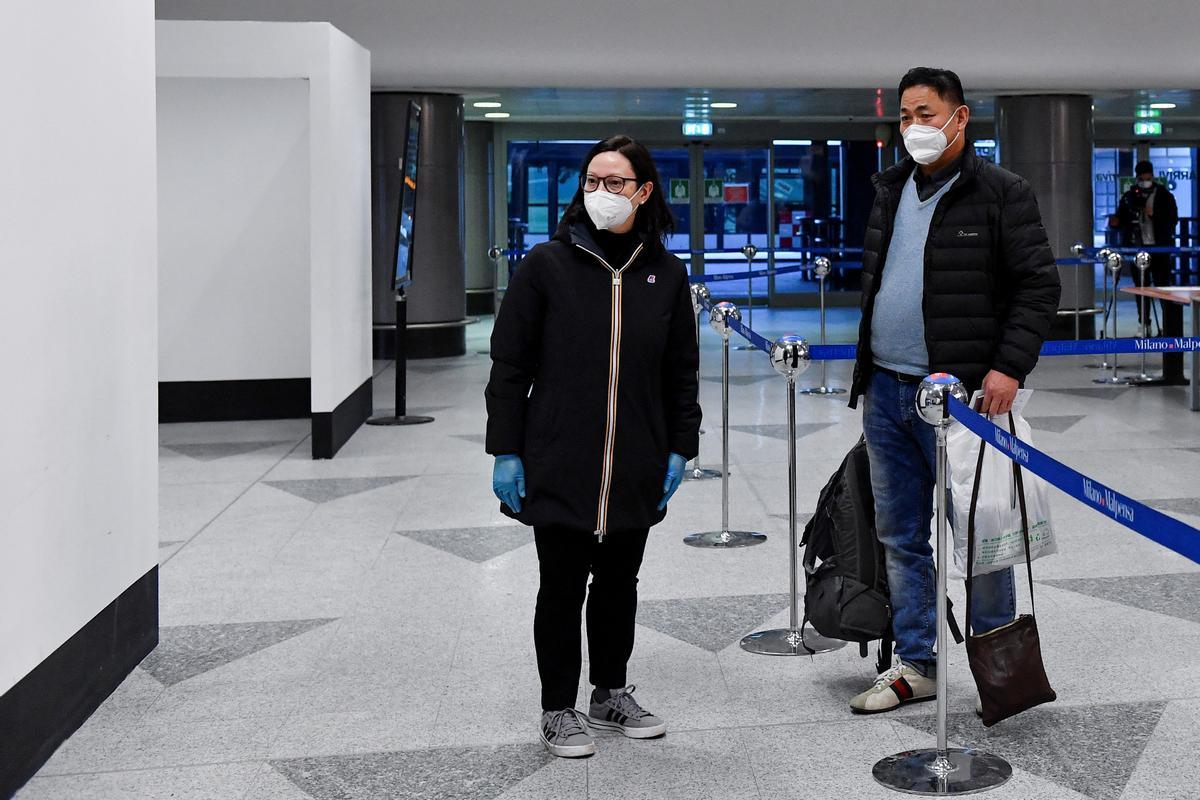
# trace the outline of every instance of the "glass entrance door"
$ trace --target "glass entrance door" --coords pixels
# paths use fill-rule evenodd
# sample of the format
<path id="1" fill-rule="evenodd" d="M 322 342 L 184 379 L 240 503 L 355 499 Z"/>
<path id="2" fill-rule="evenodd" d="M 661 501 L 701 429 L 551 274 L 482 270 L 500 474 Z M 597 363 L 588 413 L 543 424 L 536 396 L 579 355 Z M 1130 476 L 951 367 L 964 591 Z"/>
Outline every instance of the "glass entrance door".
<path id="1" fill-rule="evenodd" d="M 770 242 L 769 223 L 769 150 L 764 147 L 715 148 L 703 145 L 692 145 L 701 148 L 702 182 L 699 188 L 703 212 L 703 241 L 692 243 L 704 249 L 704 270 L 706 274 L 744 272 L 748 265 L 740 249 L 750 243 L 760 251 L 753 268 L 766 267 Z M 752 280 L 752 289 L 756 298 L 767 296 L 768 281 L 765 277 Z M 740 282 L 723 287 L 731 297 L 744 296 L 746 284 Z"/>

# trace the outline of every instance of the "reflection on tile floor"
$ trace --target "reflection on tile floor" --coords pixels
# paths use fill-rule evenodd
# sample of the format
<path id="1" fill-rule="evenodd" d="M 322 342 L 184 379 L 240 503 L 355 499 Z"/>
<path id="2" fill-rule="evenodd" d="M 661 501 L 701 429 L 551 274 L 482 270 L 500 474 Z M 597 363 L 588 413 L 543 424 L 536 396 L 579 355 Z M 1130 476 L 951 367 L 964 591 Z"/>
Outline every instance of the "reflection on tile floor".
<path id="1" fill-rule="evenodd" d="M 811 658 L 763 658 L 739 650 L 741 635 L 788 622 L 787 453 L 784 385 L 758 352 L 732 352 L 731 524 L 769 534 L 766 544 L 742 550 L 704 551 L 683 546 L 682 536 L 719 525 L 721 481 L 685 482 L 650 539 L 641 576 L 638 641 L 628 674 L 642 700 L 672 725 L 665 739 L 644 743 L 601 734 L 597 756 L 579 763 L 552 759 L 537 744 L 538 688 L 531 627 L 538 565 L 530 531 L 503 517 L 490 490 L 491 458 L 482 451 L 488 322 L 468 327 L 468 356 L 413 364 L 409 380 L 410 413 L 436 416 L 436 423 L 408 428 L 362 427 L 334 461 L 311 461 L 304 420 L 161 425 L 161 644 L 18 794 L 19 800 L 135 798 L 305 800 L 344 798 L 589 799 L 891 798 L 871 777 L 872 764 L 888 754 L 932 744 L 932 709 L 926 704 L 867 719 L 850 716 L 846 703 L 874 674 L 853 647 Z M 1004 754 L 1016 767 L 1012 782 L 986 795 L 997 800 L 1195 800 L 1200 779 L 1200 568 L 1056 493 L 1052 499 L 1061 552 L 1037 564 L 1039 628 L 1057 702 L 985 730 L 972 712 L 974 689 L 961 647 L 949 652 L 950 738 Z M 1200 415 L 1187 412 L 1177 390 L 1095 387 L 1085 358 L 1044 359 L 1029 383 L 1036 390 L 1028 411 L 1037 445 L 1079 470 L 1193 525 L 1200 524 Z M 837 397 L 800 397 L 798 401 L 799 523 L 809 519 L 820 489 L 861 432 L 860 416 Z M 720 338 L 703 327 L 704 463 L 720 463 Z M 813 312 L 756 310 L 756 324 L 765 336 L 816 329 Z M 374 406 L 381 411 L 392 401 L 390 373 L 380 361 Z M 852 313 L 832 311 L 833 341 L 853 335 Z M 846 386 L 849 364 L 831 364 L 828 383 Z"/>

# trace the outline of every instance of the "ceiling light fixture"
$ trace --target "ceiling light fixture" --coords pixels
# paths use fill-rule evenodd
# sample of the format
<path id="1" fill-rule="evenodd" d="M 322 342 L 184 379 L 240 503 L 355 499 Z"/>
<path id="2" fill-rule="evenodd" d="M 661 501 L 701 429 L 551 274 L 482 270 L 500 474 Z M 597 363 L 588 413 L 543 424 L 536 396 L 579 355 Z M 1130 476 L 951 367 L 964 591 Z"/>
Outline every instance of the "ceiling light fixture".
<path id="1" fill-rule="evenodd" d="M 475 108 L 498 108 L 502 107 L 502 103 L 497 101 L 480 101 L 472 103 Z"/>
<path id="2" fill-rule="evenodd" d="M 494 119 L 505 119 L 511 116 L 508 112 L 491 112 L 484 114 L 485 118 Z"/>
<path id="3" fill-rule="evenodd" d="M 1168 110 L 1177 108 L 1177 103 L 1167 102 L 1155 102 L 1150 104 L 1149 108 L 1153 109 Z"/>
<path id="4" fill-rule="evenodd" d="M 738 107 L 738 103 L 734 102 L 714 102 L 710 104 L 710 108 L 717 109 L 733 109 Z"/>

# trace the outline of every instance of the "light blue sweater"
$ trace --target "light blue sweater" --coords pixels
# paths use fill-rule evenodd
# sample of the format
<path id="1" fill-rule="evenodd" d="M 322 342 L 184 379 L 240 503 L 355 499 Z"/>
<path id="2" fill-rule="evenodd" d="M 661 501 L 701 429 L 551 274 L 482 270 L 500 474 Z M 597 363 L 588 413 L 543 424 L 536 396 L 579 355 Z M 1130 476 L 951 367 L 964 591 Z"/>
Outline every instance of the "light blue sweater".
<path id="1" fill-rule="evenodd" d="M 929 361 L 925 338 L 923 307 L 924 289 L 924 252 L 931 220 L 938 202 L 957 180 L 957 174 L 926 201 L 919 200 L 915 178 L 910 178 L 904 185 L 882 274 L 881 284 L 875 299 L 871 325 L 871 348 L 874 364 L 905 374 L 925 376 L 929 370 Z"/>

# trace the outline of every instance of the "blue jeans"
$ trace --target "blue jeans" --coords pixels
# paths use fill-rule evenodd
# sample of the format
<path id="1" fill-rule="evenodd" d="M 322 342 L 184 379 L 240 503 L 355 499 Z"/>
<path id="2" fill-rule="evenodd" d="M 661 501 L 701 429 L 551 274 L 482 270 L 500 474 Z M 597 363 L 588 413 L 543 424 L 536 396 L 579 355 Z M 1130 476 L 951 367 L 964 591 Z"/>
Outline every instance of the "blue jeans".
<path id="1" fill-rule="evenodd" d="M 901 382 L 892 375 L 875 370 L 864 398 L 863 424 L 870 460 L 878 539 L 884 547 L 891 602 L 896 656 L 930 678 L 936 674 L 936 584 L 930 526 L 936 478 L 936 430 L 916 415 L 915 398 L 919 384 Z M 973 577 L 973 609 L 971 626 L 979 634 L 1013 621 L 1015 612 L 1012 568 Z M 953 545 L 948 541 L 948 559 Z"/>

